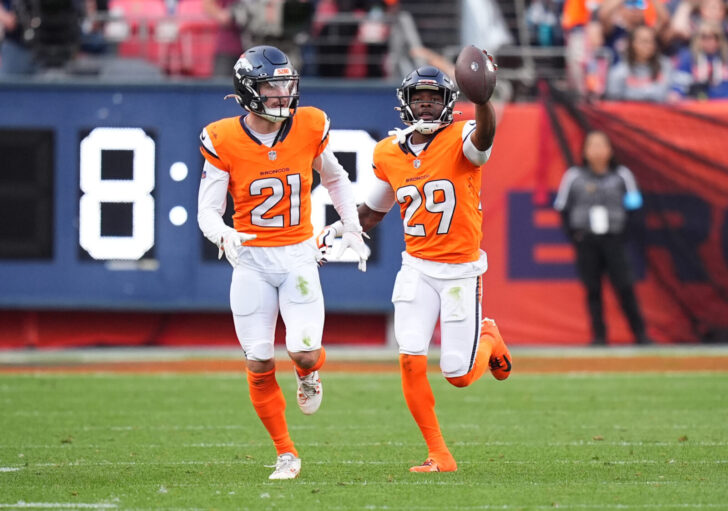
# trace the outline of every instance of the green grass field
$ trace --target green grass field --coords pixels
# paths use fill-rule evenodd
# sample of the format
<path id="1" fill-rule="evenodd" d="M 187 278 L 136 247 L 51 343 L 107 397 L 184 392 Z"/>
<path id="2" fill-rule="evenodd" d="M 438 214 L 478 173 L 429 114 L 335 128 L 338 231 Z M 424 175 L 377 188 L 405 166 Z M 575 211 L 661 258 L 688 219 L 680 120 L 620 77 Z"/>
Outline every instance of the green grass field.
<path id="1" fill-rule="evenodd" d="M 243 375 L 221 374 L 165 375 L 0 375 L 0 509 L 151 509 L 414 510 L 541 509 L 728 509 L 728 373 L 517 375 L 502 383 L 487 377 L 468 389 L 451 388 L 436 372 L 431 375 L 442 429 L 459 464 L 459 472 L 443 474 L 410 474 L 407 467 L 424 460 L 427 450 L 401 396 L 398 374 L 324 374 L 324 404 L 315 416 L 304 416 L 296 409 L 292 374 L 278 376 L 287 398 L 289 426 L 304 463 L 300 480 L 268 482 L 275 451 L 250 404 Z"/>

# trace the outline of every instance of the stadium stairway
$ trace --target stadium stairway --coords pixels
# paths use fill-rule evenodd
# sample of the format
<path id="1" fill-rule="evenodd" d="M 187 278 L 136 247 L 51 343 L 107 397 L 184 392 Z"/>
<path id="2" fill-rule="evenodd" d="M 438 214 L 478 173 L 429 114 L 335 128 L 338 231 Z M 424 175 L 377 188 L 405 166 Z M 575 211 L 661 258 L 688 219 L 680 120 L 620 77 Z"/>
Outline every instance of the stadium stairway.
<path id="1" fill-rule="evenodd" d="M 399 0 L 400 8 L 412 14 L 424 46 L 440 52 L 449 47 L 460 47 L 461 28 L 460 26 L 461 8 L 460 2 L 444 2 L 437 0 Z"/>

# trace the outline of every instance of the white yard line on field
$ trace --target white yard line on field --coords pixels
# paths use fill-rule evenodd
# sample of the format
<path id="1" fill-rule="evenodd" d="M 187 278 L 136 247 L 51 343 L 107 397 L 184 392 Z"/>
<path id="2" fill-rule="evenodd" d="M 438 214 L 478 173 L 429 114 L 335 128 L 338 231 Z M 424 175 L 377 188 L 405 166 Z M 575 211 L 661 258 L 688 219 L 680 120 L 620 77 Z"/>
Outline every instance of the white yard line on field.
<path id="1" fill-rule="evenodd" d="M 30 508 L 41 509 L 115 509 L 119 506 L 115 504 L 103 503 L 56 503 L 30 502 L 19 501 L 15 503 L 0 503 L 0 509 L 26 509 Z"/>
<path id="2" fill-rule="evenodd" d="M 0 363 L 11 364 L 70 363 L 116 362 L 120 361 L 131 362 L 138 361 L 142 362 L 173 361 L 195 359 L 216 359 L 243 360 L 242 351 L 237 347 L 212 348 L 166 347 L 148 347 L 116 348 L 109 347 L 101 349 L 94 348 L 26 350 L 28 349 L 6 350 L 0 351 Z M 510 346 L 514 356 L 554 358 L 579 358 L 660 356 L 669 357 L 703 356 L 707 357 L 728 355 L 728 344 L 716 345 L 697 344 L 688 346 L 682 345 L 657 345 L 649 347 L 621 346 L 608 346 L 601 348 L 589 346 L 546 346 L 540 347 Z M 369 346 L 335 346 L 331 345 L 326 347 L 328 361 L 381 362 L 397 361 L 397 350 L 391 347 Z M 276 348 L 275 359 L 283 361 L 290 360 L 284 348 Z M 430 352 L 430 356 L 433 360 L 439 358 L 440 350 L 434 347 Z"/>
<path id="3" fill-rule="evenodd" d="M 47 463 L 30 463 L 29 467 L 56 467 L 60 468 L 75 467 L 105 466 L 109 467 L 120 466 L 172 466 L 205 465 L 257 465 L 264 462 L 264 460 L 250 459 L 240 459 L 238 460 L 202 460 L 168 461 L 89 461 L 82 460 L 69 462 Z M 683 465 L 717 465 L 728 464 L 728 460 L 677 460 L 668 458 L 656 460 L 652 459 L 624 460 L 585 460 L 555 459 L 550 462 L 567 465 L 596 465 L 600 466 L 619 465 L 668 465 L 672 464 Z M 337 460 L 313 461 L 303 460 L 306 465 L 361 465 L 396 466 L 405 463 L 401 460 Z M 462 465 L 480 465 L 486 463 L 513 465 L 540 465 L 541 461 L 531 460 L 513 460 L 500 459 L 492 461 L 475 461 L 467 460 L 457 461 Z"/>
<path id="4" fill-rule="evenodd" d="M 247 424 L 189 425 L 163 425 L 147 426 L 118 424 L 110 426 L 80 426 L 81 431 L 206 431 L 229 430 L 240 430 L 251 429 Z M 290 430 L 339 430 L 380 429 L 381 425 L 377 424 L 364 427 L 360 425 L 322 427 L 318 426 L 297 424 L 288 426 Z M 461 423 L 448 426 L 448 429 L 455 429 L 478 430 L 484 427 L 480 424 Z M 679 430 L 694 429 L 700 425 L 690 424 L 674 424 L 668 426 L 672 429 Z M 584 430 L 593 430 L 602 425 L 592 424 L 583 424 L 578 427 Z M 511 429 L 525 430 L 527 427 L 514 424 L 507 426 Z M 49 413 L 34 412 L 32 416 L 48 418 Z M 78 410 L 64 412 L 64 415 L 78 415 Z M 541 442 L 534 442 L 521 445 L 534 445 L 541 444 Z M 658 445 L 647 441 L 644 445 Z M 685 444 L 695 445 L 689 441 Z M 29 415 L 29 412 L 23 412 L 24 415 Z M 640 445 L 639 441 L 633 445 Z M 718 443 L 714 445 L 722 445 Z"/>
<path id="5" fill-rule="evenodd" d="M 601 446 L 620 447 L 680 447 L 692 449 L 696 447 L 723 447 L 728 446 L 728 442 L 720 441 L 716 442 L 708 441 L 701 442 L 689 441 L 660 442 L 626 441 L 587 441 L 559 442 L 519 442 L 485 441 L 480 442 L 468 441 L 451 442 L 451 446 L 462 447 L 541 447 L 545 448 L 562 447 L 597 447 Z M 327 448 L 390 447 L 412 447 L 422 445 L 416 442 L 383 441 L 385 442 L 297 442 L 296 445 L 306 447 Z M 62 449 L 66 450 L 77 449 L 100 449 L 107 448 L 112 444 L 101 444 L 59 443 L 57 444 L 46 444 L 0 445 L 0 449 Z M 266 445 L 259 442 L 214 442 L 210 443 L 195 443 L 179 444 L 175 447 L 190 448 L 254 448 Z M 167 444 L 140 444 L 134 443 L 132 447 L 149 449 L 168 448 Z M 0 467 L 0 472 L 4 471 Z"/>

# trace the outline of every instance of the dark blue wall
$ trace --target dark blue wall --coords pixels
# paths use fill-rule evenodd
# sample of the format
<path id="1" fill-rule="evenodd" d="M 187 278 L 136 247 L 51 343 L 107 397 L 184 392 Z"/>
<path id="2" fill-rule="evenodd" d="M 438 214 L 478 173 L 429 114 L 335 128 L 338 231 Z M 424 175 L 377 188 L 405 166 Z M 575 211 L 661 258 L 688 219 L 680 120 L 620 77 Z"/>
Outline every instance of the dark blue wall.
<path id="1" fill-rule="evenodd" d="M 216 310 L 227 309 L 231 267 L 224 262 L 202 260 L 202 244 L 208 242 L 202 238 L 195 219 L 199 171 L 202 163 L 197 136 L 204 125 L 219 118 L 237 115 L 242 111 L 233 100 L 222 101 L 228 87 L 211 85 L 175 85 L 131 86 L 48 84 L 0 85 L 0 129 L 40 128 L 53 130 L 55 137 L 54 163 L 53 258 L 47 261 L 0 260 L 0 306 L 12 308 L 86 308 Z M 144 266 L 101 262 L 82 257 L 79 247 L 79 143 L 84 134 L 96 127 L 137 127 L 146 129 L 155 140 L 155 245 L 152 258 Z M 331 264 L 320 270 L 328 309 L 334 311 L 388 311 L 393 281 L 400 262 L 403 245 L 399 215 L 395 210 L 386 217 L 374 240 L 377 258 L 370 263 L 366 274 L 359 273 L 354 264 Z M 364 129 L 377 139 L 399 124 L 393 87 L 333 87 L 303 82 L 301 103 L 320 107 L 330 115 L 333 129 Z M 189 213 L 188 222 L 176 227 L 168 220 L 168 211 L 175 205 L 183 205 Z M 190 170 L 188 177 L 179 183 L 171 179 L 168 168 L 175 162 L 184 162 Z"/>

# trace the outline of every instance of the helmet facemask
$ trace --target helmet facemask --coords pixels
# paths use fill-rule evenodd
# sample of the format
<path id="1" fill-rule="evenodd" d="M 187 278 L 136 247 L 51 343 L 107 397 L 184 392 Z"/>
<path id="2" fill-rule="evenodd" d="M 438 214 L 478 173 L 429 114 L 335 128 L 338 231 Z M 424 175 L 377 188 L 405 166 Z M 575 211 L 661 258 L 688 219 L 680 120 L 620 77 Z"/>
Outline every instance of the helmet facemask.
<path id="1" fill-rule="evenodd" d="M 442 78 L 440 80 L 419 78 L 416 82 L 407 84 L 397 89 L 397 96 L 401 106 L 399 109 L 401 119 L 407 126 L 414 126 L 415 130 L 424 135 L 431 135 L 443 127 L 449 125 L 453 120 L 453 109 L 459 93 L 453 87 L 449 87 L 441 84 Z M 412 96 L 416 91 L 428 90 L 437 91 L 440 95 L 441 101 L 426 101 L 430 103 L 443 106 L 441 113 L 438 117 L 428 121 L 423 121 L 417 118 L 414 113 L 412 107 L 416 102 L 412 102 Z"/>
<path id="2" fill-rule="evenodd" d="M 233 96 L 244 109 L 271 122 L 279 122 L 287 120 L 295 114 L 299 99 L 299 77 L 297 71 L 291 65 L 287 56 L 277 48 L 270 46 L 258 46 L 247 50 L 238 60 L 234 67 L 234 86 L 235 92 Z"/>
<path id="3" fill-rule="evenodd" d="M 244 78 L 241 83 L 246 89 L 250 99 L 246 102 L 241 104 L 245 109 L 271 122 L 278 122 L 286 120 L 294 115 L 299 100 L 298 86 L 299 80 L 298 76 L 282 76 L 268 79 L 256 80 L 249 78 Z"/>

